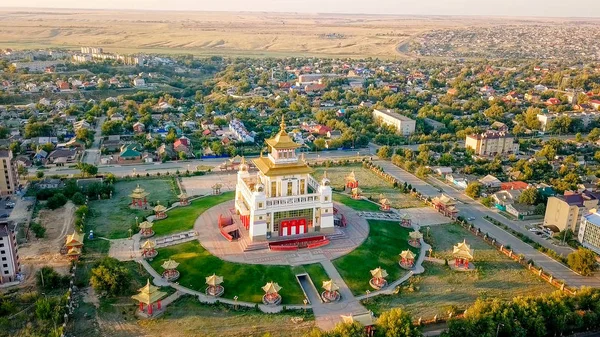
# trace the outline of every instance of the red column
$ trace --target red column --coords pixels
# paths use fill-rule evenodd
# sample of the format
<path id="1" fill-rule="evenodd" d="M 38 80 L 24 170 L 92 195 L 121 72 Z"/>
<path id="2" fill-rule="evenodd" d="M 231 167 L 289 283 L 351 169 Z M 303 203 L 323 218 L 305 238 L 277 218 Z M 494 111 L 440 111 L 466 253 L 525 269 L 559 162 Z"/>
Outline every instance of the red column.
<path id="1" fill-rule="evenodd" d="M 159 299 L 157 302 L 157 309 L 160 310 L 161 308 L 161 302 Z"/>
<path id="2" fill-rule="evenodd" d="M 149 304 L 148 309 L 148 314 L 151 316 L 153 312 L 153 304 L 151 304 L 153 303 Z"/>
<path id="3" fill-rule="evenodd" d="M 140 302 L 139 305 L 139 309 L 142 313 L 143 311 L 144 306 L 143 302 Z"/>

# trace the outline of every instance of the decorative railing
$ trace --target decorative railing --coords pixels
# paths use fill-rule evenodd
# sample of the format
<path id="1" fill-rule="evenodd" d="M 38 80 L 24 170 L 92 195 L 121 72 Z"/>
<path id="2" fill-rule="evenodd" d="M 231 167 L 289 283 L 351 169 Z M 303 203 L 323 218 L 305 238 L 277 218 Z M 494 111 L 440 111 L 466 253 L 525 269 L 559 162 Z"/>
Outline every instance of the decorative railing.
<path id="1" fill-rule="evenodd" d="M 241 186 L 241 192 L 245 199 L 249 202 L 252 200 L 252 193 L 249 188 L 244 181 L 240 184 L 237 185 L 240 186 Z"/>
<path id="2" fill-rule="evenodd" d="M 319 184 L 316 179 L 309 175 L 307 179 L 308 186 L 310 186 L 313 190 L 317 191 L 319 186 Z"/>
<path id="3" fill-rule="evenodd" d="M 319 200 L 320 196 L 319 194 L 306 194 L 308 195 L 291 196 L 272 198 L 268 198 L 266 203 L 268 207 L 273 207 L 289 205 L 306 204 L 313 203 Z"/>

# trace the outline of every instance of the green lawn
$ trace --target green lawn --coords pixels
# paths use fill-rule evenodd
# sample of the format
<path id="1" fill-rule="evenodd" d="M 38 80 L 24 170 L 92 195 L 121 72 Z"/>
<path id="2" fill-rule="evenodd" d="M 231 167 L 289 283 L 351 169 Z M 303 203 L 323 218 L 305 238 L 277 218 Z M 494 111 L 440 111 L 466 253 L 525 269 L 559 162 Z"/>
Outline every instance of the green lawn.
<path id="1" fill-rule="evenodd" d="M 331 279 L 323 267 L 320 263 L 315 263 L 313 264 L 305 265 L 301 266 L 297 266 L 292 269 L 295 274 L 307 273 L 310 277 L 314 284 L 316 288 L 319 293 L 322 289 L 323 280 L 324 281 Z"/>
<path id="2" fill-rule="evenodd" d="M 333 261 L 333 263 L 341 275 L 348 286 L 354 294 L 364 294 L 367 289 L 372 290 L 369 285 L 370 275 L 370 270 L 381 267 L 388 272 L 388 282 L 392 282 L 401 277 L 406 272 L 398 266 L 399 259 L 399 255 L 402 251 L 410 248 L 417 255 L 419 250 L 413 248 L 408 245 L 408 234 L 410 230 L 402 227 L 397 222 L 377 220 L 368 220 L 370 231 L 368 237 L 362 245 L 350 253 Z"/>
<path id="3" fill-rule="evenodd" d="M 270 281 L 276 282 L 283 288 L 280 292 L 284 304 L 302 304 L 304 296 L 299 284 L 291 267 L 287 266 L 261 265 L 255 265 L 227 262 L 215 257 L 206 250 L 196 241 L 181 244 L 159 249 L 159 255 L 151 263 L 152 267 L 159 273 L 163 271 L 161 264 L 168 259 L 172 259 L 180 263 L 178 270 L 182 273 L 178 283 L 193 290 L 204 292 L 205 288 L 205 277 L 214 273 L 224 277 L 225 297 L 230 299 L 237 295 L 240 301 L 261 302 L 264 291 L 260 288 Z"/>
<path id="4" fill-rule="evenodd" d="M 366 200 L 361 200 L 353 199 L 346 195 L 338 193 L 333 193 L 333 200 L 341 203 L 358 211 L 369 211 L 376 212 L 380 211 L 379 206 L 378 205 Z"/>
<path id="5" fill-rule="evenodd" d="M 153 228 L 156 236 L 161 236 L 193 229 L 194 224 L 197 218 L 204 212 L 210 208 L 223 202 L 233 199 L 234 195 L 234 192 L 226 192 L 220 195 L 203 197 L 195 200 L 188 206 L 175 208 L 167 212 L 168 217 L 166 219 L 155 221 Z"/>
<path id="6" fill-rule="evenodd" d="M 120 181 L 115 184 L 115 192 L 111 199 L 90 201 L 89 205 L 91 210 L 91 215 L 86 226 L 86 231 L 93 229 L 96 235 L 112 239 L 125 238 L 129 235 L 128 230 L 135 225 L 137 215 L 140 223 L 147 216 L 153 213 L 150 206 L 148 210 L 135 210 L 128 207 L 131 202 L 129 195 L 138 184 L 149 193 L 148 202 L 155 202 L 158 200 L 164 205 L 169 205 L 176 200 L 176 192 L 174 188 L 172 180 L 164 179 L 138 179 L 140 180 Z"/>
<path id="7" fill-rule="evenodd" d="M 476 271 L 468 273 L 453 271 L 445 266 L 428 262 L 424 263 L 425 273 L 411 279 L 417 290 L 413 292 L 403 289 L 399 295 L 382 296 L 369 300 L 366 304 L 369 308 L 377 313 L 396 307 L 402 307 L 409 311 L 415 317 L 431 318 L 435 315 L 446 315 L 450 308 L 464 309 L 470 305 L 479 297 L 497 298 L 509 300 L 516 296 L 547 293 L 555 290 L 549 284 L 540 280 L 532 273 L 498 252 L 479 238 L 475 237 L 459 225 L 452 224 L 437 226 L 431 226 L 430 237 L 426 240 L 432 243 L 434 257 L 450 259 L 453 245 L 466 239 L 474 250 L 475 264 Z"/>

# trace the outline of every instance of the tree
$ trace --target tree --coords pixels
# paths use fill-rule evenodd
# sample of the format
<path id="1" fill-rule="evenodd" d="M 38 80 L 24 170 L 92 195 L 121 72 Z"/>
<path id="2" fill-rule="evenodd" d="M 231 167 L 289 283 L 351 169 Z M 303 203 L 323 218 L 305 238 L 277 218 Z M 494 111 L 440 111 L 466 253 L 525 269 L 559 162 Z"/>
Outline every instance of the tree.
<path id="1" fill-rule="evenodd" d="M 538 203 L 539 202 L 541 197 L 539 191 L 535 188 L 529 188 L 525 190 L 524 190 L 519 197 L 519 203 L 530 205 L 534 205 Z"/>
<path id="2" fill-rule="evenodd" d="M 85 176 L 92 176 L 97 174 L 98 173 L 98 169 L 95 165 L 84 163 L 78 163 L 76 166 L 82 173 Z"/>
<path id="3" fill-rule="evenodd" d="M 42 289 L 46 290 L 50 290 L 62 288 L 67 286 L 69 282 L 69 277 L 58 274 L 53 268 L 48 266 L 43 266 L 36 274 L 36 282 L 38 286 Z"/>
<path id="4" fill-rule="evenodd" d="M 536 130 L 540 129 L 541 125 L 541 123 L 538 118 L 537 115 L 542 113 L 541 109 L 532 107 L 529 107 L 523 115 L 524 115 L 524 121 L 527 128 Z"/>
<path id="5" fill-rule="evenodd" d="M 42 171 L 37 171 L 36 173 L 36 177 L 41 179 L 42 178 L 44 177 L 44 172 Z"/>
<path id="6" fill-rule="evenodd" d="M 363 337 L 365 334 L 365 330 L 363 326 L 357 322 L 352 323 L 338 323 L 332 332 L 326 335 L 328 337 Z"/>
<path id="7" fill-rule="evenodd" d="M 483 185 L 481 183 L 477 182 L 470 182 L 465 190 L 465 193 L 469 196 L 473 198 L 477 198 L 480 196 L 483 189 Z"/>
<path id="8" fill-rule="evenodd" d="M 128 269 L 120 264 L 118 260 L 110 257 L 106 257 L 101 260 L 98 263 L 91 271 L 90 283 L 95 290 L 99 292 L 105 292 L 107 295 L 112 296 L 123 294 L 129 288 L 131 277 Z"/>
<path id="9" fill-rule="evenodd" d="M 600 138 L 600 129 L 598 128 L 593 128 L 588 135 L 587 138 L 590 142 L 595 142 L 599 140 Z"/>
<path id="10" fill-rule="evenodd" d="M 54 210 L 65 205 L 68 200 L 66 196 L 64 194 L 60 193 L 56 193 L 56 194 L 49 198 L 47 202 L 47 207 Z"/>
<path id="11" fill-rule="evenodd" d="M 19 165 L 17 169 L 17 172 L 20 177 L 26 176 L 28 175 L 28 171 L 27 168 L 22 165 Z"/>
<path id="12" fill-rule="evenodd" d="M 178 154 L 178 156 L 180 160 L 184 160 L 187 159 L 187 156 L 185 152 L 184 151 L 180 151 Z"/>
<path id="13" fill-rule="evenodd" d="M 377 321 L 377 336 L 386 337 L 417 337 L 422 335 L 417 326 L 413 326 L 411 316 L 403 310 L 399 308 L 395 308 L 381 314 Z"/>
<path id="14" fill-rule="evenodd" d="M 326 143 L 325 139 L 321 138 L 317 138 L 319 139 L 315 139 L 313 143 L 316 149 L 317 150 L 321 150 L 325 148 Z"/>
<path id="15" fill-rule="evenodd" d="M 488 197 L 485 197 L 480 200 L 483 205 L 487 207 L 491 207 L 493 204 L 493 198 L 490 196 L 486 196 Z"/>
<path id="16" fill-rule="evenodd" d="M 86 199 L 84 195 L 80 192 L 76 192 L 72 197 L 72 199 L 73 203 L 77 205 L 81 205 L 85 204 Z"/>
<path id="17" fill-rule="evenodd" d="M 590 276 L 597 269 L 596 258 L 595 253 L 589 249 L 580 247 L 578 250 L 568 255 L 567 259 L 567 263 L 570 268 L 581 274 L 585 276 Z"/>
<path id="18" fill-rule="evenodd" d="M 381 146 L 377 151 L 377 156 L 383 159 L 388 159 L 391 157 L 392 153 L 392 149 L 388 146 Z"/>

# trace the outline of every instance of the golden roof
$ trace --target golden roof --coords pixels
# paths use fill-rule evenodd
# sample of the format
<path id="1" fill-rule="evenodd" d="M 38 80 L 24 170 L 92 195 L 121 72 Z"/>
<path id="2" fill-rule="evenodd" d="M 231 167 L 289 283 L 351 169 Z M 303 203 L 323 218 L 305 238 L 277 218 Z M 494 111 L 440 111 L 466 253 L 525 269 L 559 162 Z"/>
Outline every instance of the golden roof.
<path id="1" fill-rule="evenodd" d="M 400 256 L 404 259 L 410 260 L 414 260 L 415 256 L 413 252 L 409 250 L 405 250 L 401 252 Z"/>
<path id="2" fill-rule="evenodd" d="M 138 290 L 139 293 L 131 297 L 142 303 L 149 305 L 159 300 L 167 294 L 159 290 L 159 288 L 155 286 L 150 284 L 149 278 L 146 285 Z"/>
<path id="3" fill-rule="evenodd" d="M 355 182 L 356 180 L 355 174 L 354 170 L 346 177 L 346 181 Z"/>
<path id="4" fill-rule="evenodd" d="M 322 287 L 327 291 L 331 292 L 339 290 L 339 286 L 332 281 L 334 280 L 330 280 L 326 281 L 323 281 L 323 283 Z"/>
<path id="5" fill-rule="evenodd" d="M 155 206 L 153 210 L 156 212 L 164 212 L 168 209 L 163 205 L 159 204 L 157 200 L 157 205 Z"/>
<path id="6" fill-rule="evenodd" d="M 474 250 L 470 248 L 470 247 L 466 242 L 466 238 L 463 242 L 458 244 L 453 247 L 453 256 L 460 258 L 473 259 Z"/>
<path id="7" fill-rule="evenodd" d="M 155 248 L 156 244 L 156 242 L 152 240 L 146 240 L 141 246 L 142 249 L 151 249 Z"/>
<path id="8" fill-rule="evenodd" d="M 214 273 L 213 275 L 206 277 L 206 284 L 210 286 L 216 286 L 222 283 L 223 281 L 223 277 L 221 276 L 216 276 Z"/>
<path id="9" fill-rule="evenodd" d="M 280 131 L 272 138 L 268 139 L 265 141 L 271 148 L 278 149 L 295 149 L 301 147 L 302 145 L 295 142 L 291 139 L 285 130 L 286 124 L 283 115 L 280 126 Z"/>
<path id="10" fill-rule="evenodd" d="M 269 176 L 293 175 L 296 174 L 309 174 L 313 172 L 313 169 L 309 167 L 306 163 L 301 162 L 288 164 L 276 164 L 271 161 L 268 157 L 260 157 L 252 160 L 253 162 L 262 174 Z"/>
<path id="11" fill-rule="evenodd" d="M 147 192 L 142 188 L 138 184 L 136 188 L 131 192 L 133 193 L 129 195 L 129 197 L 137 199 L 142 199 L 148 196 L 150 194 Z"/>
<path id="12" fill-rule="evenodd" d="M 183 192 L 177 196 L 179 197 L 177 198 L 183 199 L 187 199 L 188 197 L 187 193 Z"/>
<path id="13" fill-rule="evenodd" d="M 262 287 L 266 294 L 275 294 L 279 292 L 282 288 L 276 283 L 272 282 L 268 282 L 265 286 Z"/>
<path id="14" fill-rule="evenodd" d="M 383 279 L 384 278 L 388 276 L 388 274 L 385 270 L 380 267 L 370 271 L 372 276 L 375 278 Z"/>
<path id="15" fill-rule="evenodd" d="M 83 234 L 78 232 L 77 230 L 74 230 L 73 234 L 67 236 L 65 245 L 68 247 L 77 246 L 83 245 Z"/>
<path id="16" fill-rule="evenodd" d="M 354 315 L 341 315 L 341 317 L 344 323 L 351 324 L 355 322 L 357 322 L 363 326 L 371 326 L 375 324 L 375 320 L 371 312 L 366 313 Z"/>
<path id="17" fill-rule="evenodd" d="M 77 247 L 72 247 L 68 250 L 67 255 L 68 256 L 76 256 L 81 255 L 81 248 Z"/>
<path id="18" fill-rule="evenodd" d="M 358 187 L 354 188 L 352 190 L 353 195 L 354 194 L 362 194 L 362 189 L 361 189 Z"/>
<path id="19" fill-rule="evenodd" d="M 153 223 L 148 221 L 143 221 L 143 222 L 139 224 L 139 228 L 142 229 L 149 229 L 153 227 Z"/>
<path id="20" fill-rule="evenodd" d="M 162 264 L 162 268 L 169 270 L 172 269 L 176 269 L 179 265 L 179 263 L 171 259 L 169 259 Z"/>
<path id="21" fill-rule="evenodd" d="M 412 239 L 416 239 L 415 240 L 423 238 L 422 232 L 421 234 L 419 231 L 414 231 L 409 233 L 409 237 Z"/>
<path id="22" fill-rule="evenodd" d="M 443 204 L 447 206 L 455 205 L 456 203 L 453 199 L 448 196 L 444 194 L 441 194 L 439 197 L 436 197 L 431 201 L 435 203 L 435 202 Z"/>
<path id="23" fill-rule="evenodd" d="M 389 199 L 386 198 L 382 195 L 380 199 L 380 204 L 385 205 L 390 205 L 390 203 Z"/>

